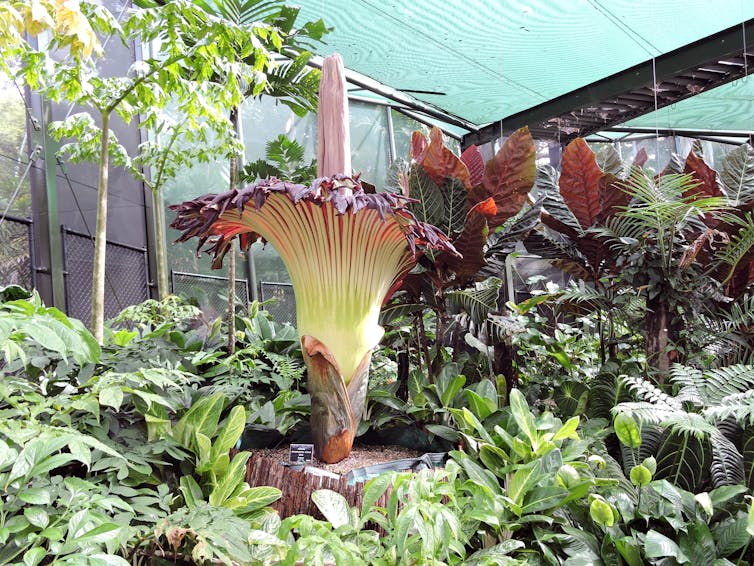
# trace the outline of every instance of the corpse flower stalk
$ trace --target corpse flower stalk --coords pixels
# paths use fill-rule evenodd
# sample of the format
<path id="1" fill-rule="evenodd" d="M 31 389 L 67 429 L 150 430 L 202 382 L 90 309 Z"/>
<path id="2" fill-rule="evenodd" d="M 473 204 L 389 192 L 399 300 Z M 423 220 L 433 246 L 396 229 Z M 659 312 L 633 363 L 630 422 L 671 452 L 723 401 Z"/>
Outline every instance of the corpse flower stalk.
<path id="1" fill-rule="evenodd" d="M 316 454 L 319 459 L 331 463 L 345 458 L 350 452 L 357 427 L 364 410 L 371 353 L 384 334 L 378 320 L 381 307 L 415 264 L 418 246 L 457 253 L 444 234 L 432 225 L 418 221 L 406 206 L 412 200 L 398 194 L 365 192 L 357 177 L 335 176 L 317 179 L 310 187 L 271 179 L 219 195 L 207 195 L 169 208 L 178 214 L 171 226 L 183 232 L 178 242 L 198 237 L 200 249 L 207 242 L 207 251 L 214 255 L 213 268 L 220 266 L 233 238 L 239 237 L 244 249 L 259 239 L 270 243 L 279 253 L 289 272 L 296 297 L 297 324 L 307 367 L 312 406 L 311 422 Z"/>

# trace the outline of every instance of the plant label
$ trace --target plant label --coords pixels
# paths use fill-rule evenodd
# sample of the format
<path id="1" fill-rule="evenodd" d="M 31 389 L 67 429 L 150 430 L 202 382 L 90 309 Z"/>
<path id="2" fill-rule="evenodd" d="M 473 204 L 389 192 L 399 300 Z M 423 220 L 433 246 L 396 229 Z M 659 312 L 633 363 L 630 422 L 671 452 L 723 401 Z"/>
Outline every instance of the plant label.
<path id="1" fill-rule="evenodd" d="M 309 463 L 313 462 L 313 456 L 314 448 L 313 444 L 290 444 L 290 454 L 289 461 L 294 464 Z"/>

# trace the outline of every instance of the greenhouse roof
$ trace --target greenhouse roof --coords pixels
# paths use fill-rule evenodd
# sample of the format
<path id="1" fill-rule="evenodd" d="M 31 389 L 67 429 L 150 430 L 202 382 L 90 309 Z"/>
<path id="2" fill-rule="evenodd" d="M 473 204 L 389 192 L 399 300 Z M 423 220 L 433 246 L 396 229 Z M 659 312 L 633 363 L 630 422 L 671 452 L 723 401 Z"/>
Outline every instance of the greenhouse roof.
<path id="1" fill-rule="evenodd" d="M 347 67 L 365 79 L 408 98 L 426 111 L 444 114 L 450 122 L 471 132 L 467 139 L 478 144 L 527 123 L 543 137 L 569 137 L 594 132 L 748 74 L 754 59 L 754 0 L 579 0 L 549 0 L 545 1 L 495 0 L 300 0 L 302 19 L 322 18 L 333 29 L 319 55 L 340 52 Z M 744 93 L 746 105 L 725 99 L 726 117 L 736 113 L 738 127 L 753 119 L 750 88 Z M 694 120 L 693 104 L 681 113 L 686 122 Z M 637 97 L 610 102 L 612 97 L 638 91 Z M 740 95 L 741 88 L 732 87 L 719 93 Z M 700 126 L 708 114 L 697 114 Z M 578 122 L 585 115 L 592 121 Z M 716 104 L 711 95 L 706 104 Z"/>

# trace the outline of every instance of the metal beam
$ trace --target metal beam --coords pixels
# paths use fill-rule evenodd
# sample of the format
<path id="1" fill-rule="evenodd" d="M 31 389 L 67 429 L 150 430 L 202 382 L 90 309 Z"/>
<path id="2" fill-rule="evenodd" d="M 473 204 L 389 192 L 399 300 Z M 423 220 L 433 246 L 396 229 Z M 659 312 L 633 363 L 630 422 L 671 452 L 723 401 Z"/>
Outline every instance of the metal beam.
<path id="1" fill-rule="evenodd" d="M 679 93 L 670 96 L 665 92 L 657 92 L 657 106 L 655 96 L 631 110 L 623 111 L 608 107 L 628 101 L 636 102 L 637 94 L 668 82 L 674 87 L 674 79 L 681 81 L 682 77 L 696 73 L 711 65 L 718 69 L 720 60 L 737 56 L 754 48 L 754 18 L 737 25 L 587 85 L 529 109 L 501 119 L 464 136 L 462 145 L 481 144 L 497 139 L 501 132 L 509 133 L 528 124 L 535 137 L 565 141 L 574 137 L 587 135 L 610 127 L 697 94 L 696 89 L 684 89 Z M 745 75 L 748 68 L 735 65 L 722 65 L 729 73 L 714 73 L 704 86 L 704 90 L 730 82 Z M 579 119 L 580 112 L 584 120 Z M 600 107 L 603 102 L 607 107 Z"/>

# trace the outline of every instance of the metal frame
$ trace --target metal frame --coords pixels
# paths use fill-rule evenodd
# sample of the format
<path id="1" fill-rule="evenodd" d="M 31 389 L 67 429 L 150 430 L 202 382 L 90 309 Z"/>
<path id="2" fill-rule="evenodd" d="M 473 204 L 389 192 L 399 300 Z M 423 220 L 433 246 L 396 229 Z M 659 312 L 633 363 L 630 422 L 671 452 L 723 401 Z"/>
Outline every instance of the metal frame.
<path id="1" fill-rule="evenodd" d="M 8 214 L 4 216 L 4 220 L 26 225 L 27 227 L 29 255 L 31 286 L 32 288 L 36 288 L 36 272 L 38 268 L 35 261 L 35 252 L 33 222 L 31 219 Z"/>
<path id="2" fill-rule="evenodd" d="M 174 291 L 175 283 L 175 275 L 182 276 L 192 277 L 200 279 L 207 279 L 228 282 L 230 278 L 219 276 L 209 275 L 171 270 L 170 273 L 170 279 L 171 291 Z M 251 297 L 248 279 L 243 279 L 235 278 L 234 285 L 243 282 L 246 289 L 247 304 Z"/>
<path id="3" fill-rule="evenodd" d="M 732 27 L 599 80 L 544 103 L 494 122 L 464 136 L 462 146 L 478 145 L 494 140 L 527 124 L 536 139 L 555 139 L 564 144 L 576 137 L 589 135 L 690 97 L 697 93 L 731 82 L 748 74 L 747 59 L 754 60 L 754 18 Z"/>
<path id="4" fill-rule="evenodd" d="M 65 268 L 67 255 L 66 244 L 66 235 L 68 234 L 89 240 L 94 244 L 94 237 L 83 232 L 69 228 L 65 226 L 60 226 L 60 237 L 61 257 L 63 266 L 62 275 L 64 292 L 65 310 L 67 314 L 69 310 L 70 296 L 68 282 L 68 270 Z M 149 254 L 148 249 L 123 243 L 107 240 L 106 244 L 140 253 L 143 257 L 146 278 L 144 282 L 146 291 L 146 295 L 145 300 L 150 297 L 150 285 Z M 114 291 L 113 287 L 106 273 L 106 284 Z"/>

